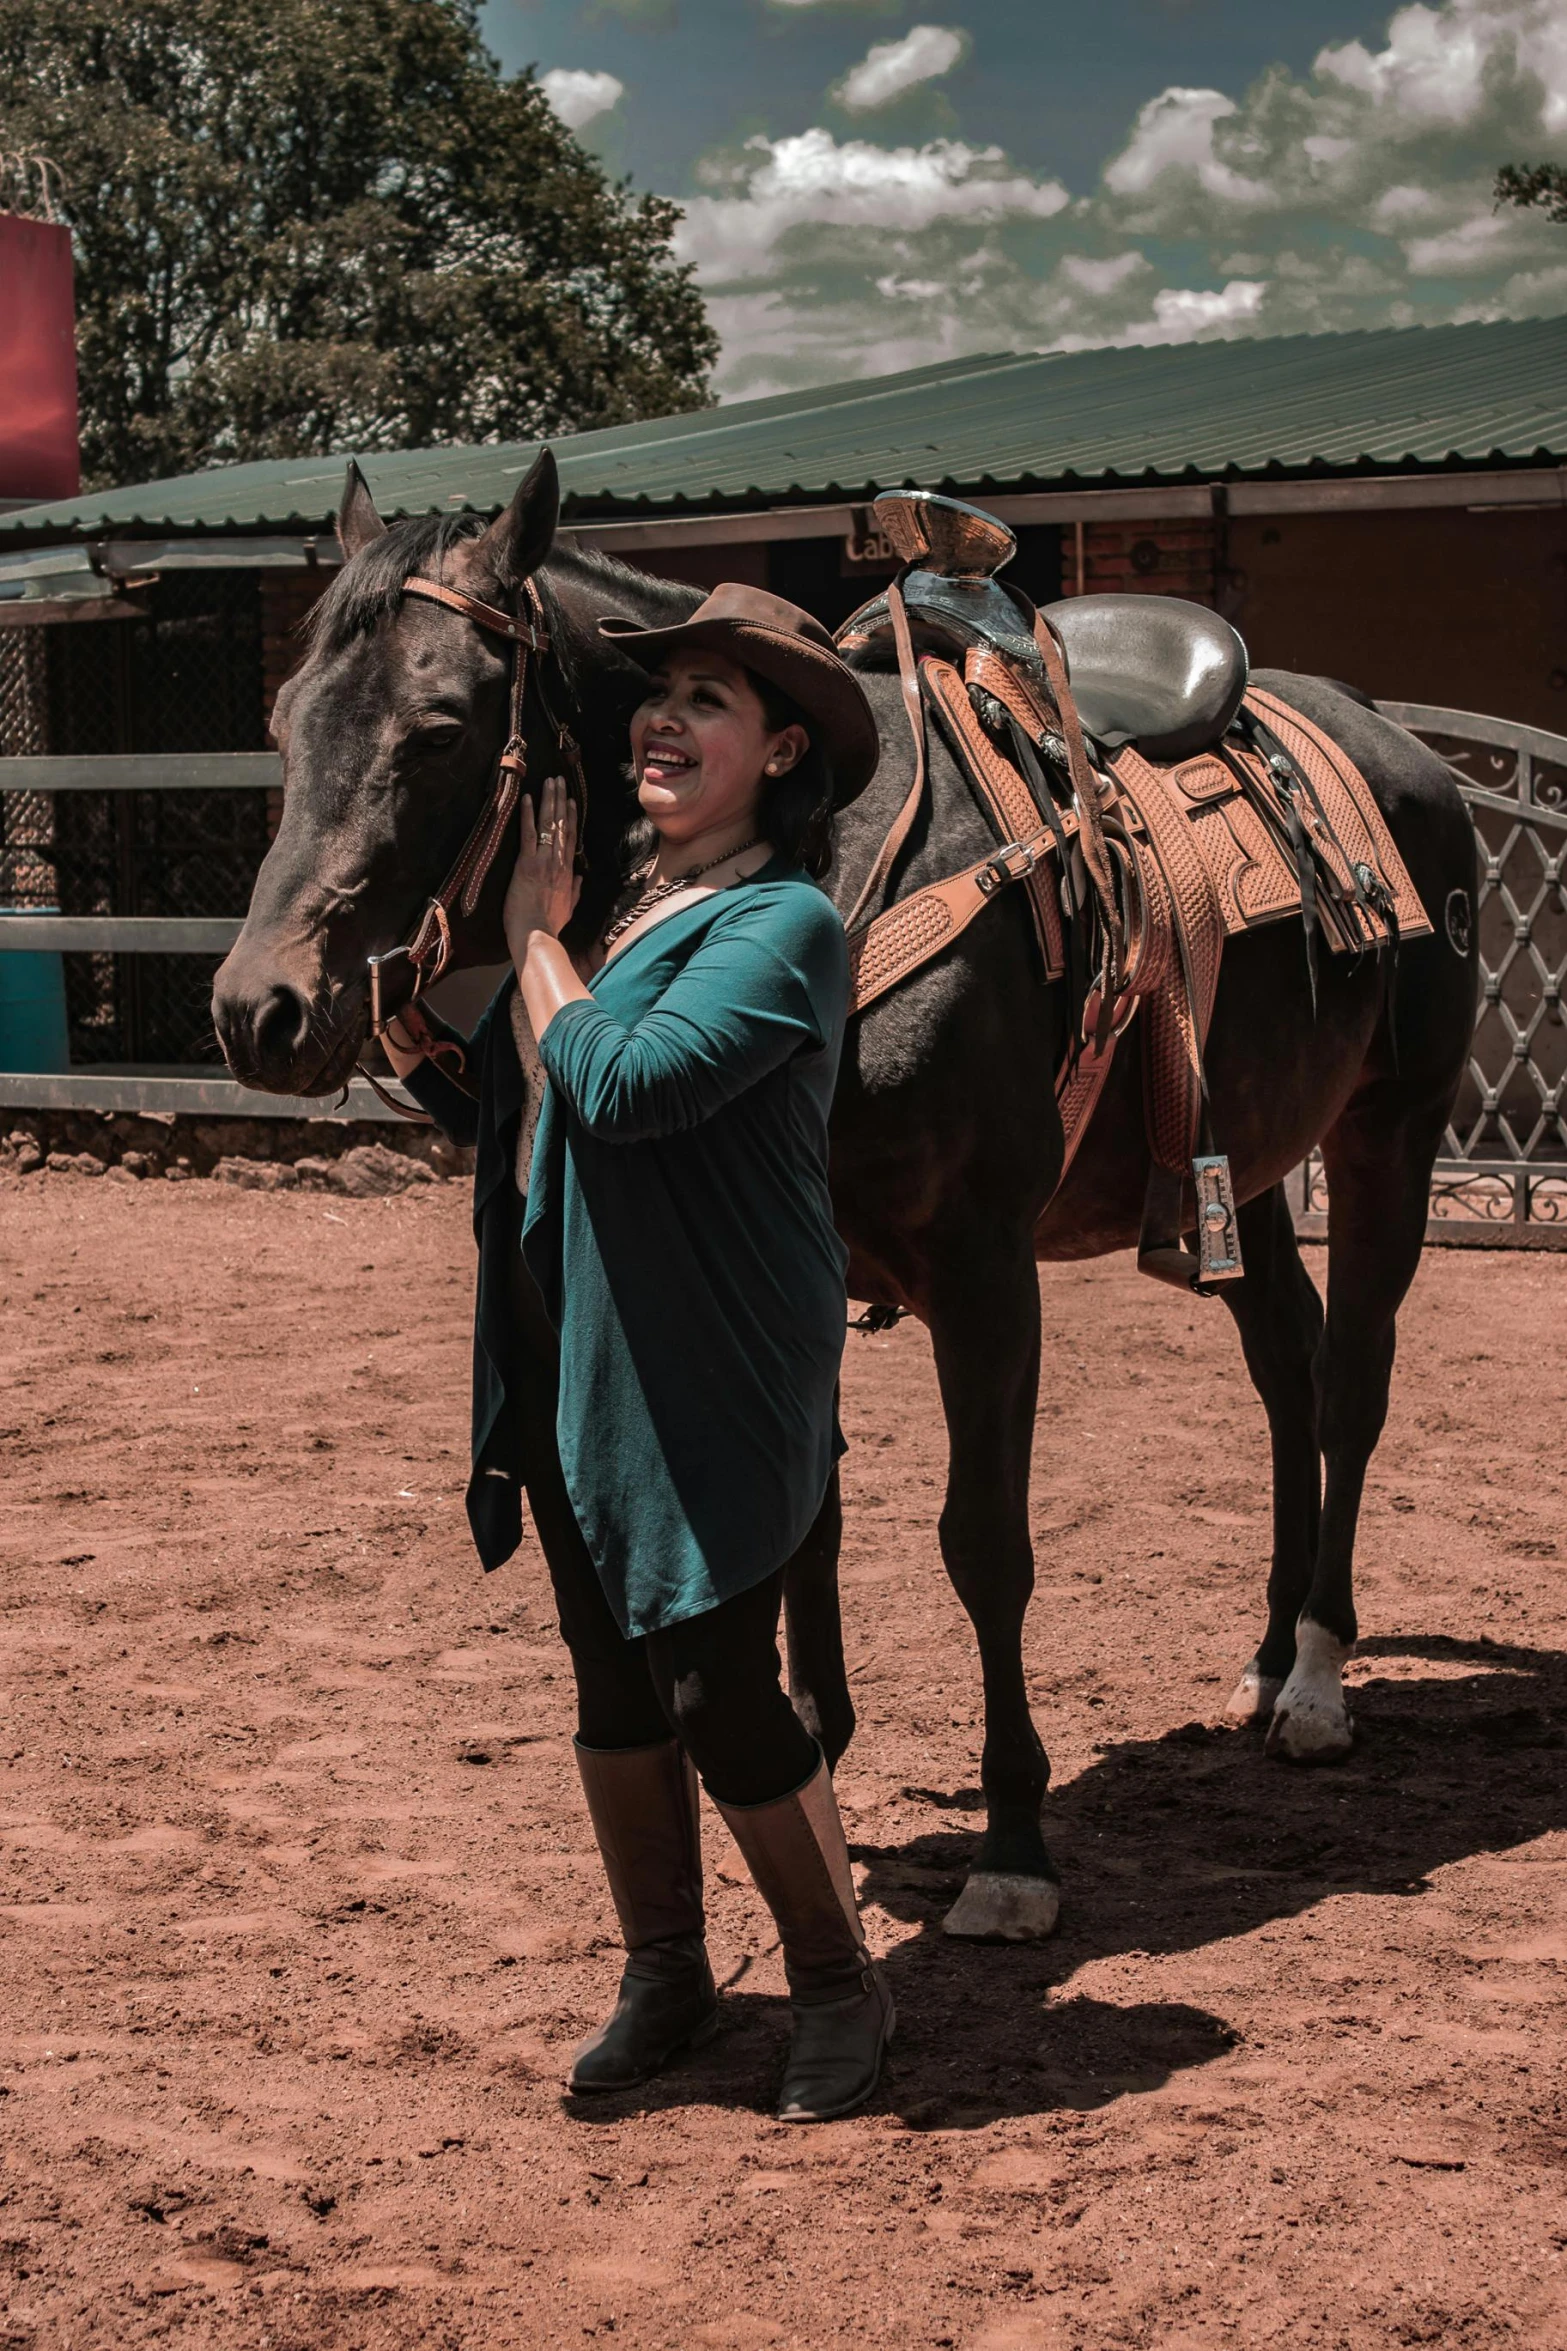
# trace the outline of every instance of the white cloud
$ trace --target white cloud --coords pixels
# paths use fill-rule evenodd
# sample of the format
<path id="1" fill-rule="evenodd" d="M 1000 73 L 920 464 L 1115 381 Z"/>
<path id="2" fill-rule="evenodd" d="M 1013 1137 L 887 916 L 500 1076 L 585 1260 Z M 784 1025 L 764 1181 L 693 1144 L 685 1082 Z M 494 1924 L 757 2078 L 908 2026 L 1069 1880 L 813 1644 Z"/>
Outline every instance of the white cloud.
<path id="1" fill-rule="evenodd" d="M 921 279 L 913 277 L 900 277 L 893 271 L 875 280 L 876 291 L 889 300 L 931 301 L 940 298 L 947 290 L 944 281 L 937 279 Z"/>
<path id="2" fill-rule="evenodd" d="M 1125 148 L 1104 170 L 1104 189 L 1132 231 L 1172 238 L 1220 234 L 1266 214 L 1316 214 L 1346 228 L 1395 233 L 1418 218 L 1421 201 L 1446 224 L 1489 205 L 1491 177 L 1501 160 L 1560 149 L 1567 130 L 1567 11 L 1558 0 L 1444 0 L 1442 7 L 1406 6 L 1392 13 L 1381 48 L 1355 41 L 1321 50 L 1307 78 L 1274 67 L 1240 102 L 1217 90 L 1171 87 L 1144 104 Z"/>
<path id="3" fill-rule="evenodd" d="M 1456 323 L 1559 314 L 1567 309 L 1567 262 L 1553 268 L 1513 274 L 1494 292 L 1460 306 L 1453 314 Z"/>
<path id="4" fill-rule="evenodd" d="M 899 40 L 873 44 L 865 57 L 847 73 L 832 94 L 845 109 L 855 112 L 875 111 L 894 102 L 921 85 L 950 71 L 964 55 L 968 44 L 964 33 L 947 27 L 919 23 Z"/>
<path id="5" fill-rule="evenodd" d="M 1262 281 L 1232 280 L 1220 290 L 1164 289 L 1154 296 L 1153 312 L 1162 336 L 1174 341 L 1184 341 L 1257 318 L 1267 289 Z"/>
<path id="6" fill-rule="evenodd" d="M 552 108 L 569 129 L 578 130 L 616 105 L 624 93 L 625 85 L 612 73 L 587 69 L 554 68 L 540 76 L 541 84 Z"/>
<path id="7" fill-rule="evenodd" d="M 945 222 L 989 223 L 1009 218 L 1047 219 L 1066 208 L 1070 197 L 1058 181 L 1036 181 L 1009 166 L 1001 150 L 947 139 L 889 149 L 861 140 L 838 141 L 820 128 L 775 141 L 759 135 L 748 141 L 737 164 L 711 173 L 730 180 L 730 193 L 689 200 L 676 246 L 709 284 L 734 283 L 768 273 L 789 233 L 811 226 L 823 239 L 840 230 L 880 231 L 907 238 Z"/>
<path id="8" fill-rule="evenodd" d="M 1238 115 L 1236 103 L 1217 90 L 1170 87 L 1143 105 L 1126 148 L 1105 168 L 1105 183 L 1117 196 L 1143 197 L 1169 178 L 1192 178 L 1204 192 L 1234 207 L 1269 202 L 1272 193 L 1266 185 L 1235 170 L 1215 152 L 1215 126 Z"/>
<path id="9" fill-rule="evenodd" d="M 1409 269 L 1414 276 L 1446 276 L 1470 273 L 1495 266 L 1500 251 L 1515 249 L 1522 242 L 1518 217 L 1507 218 L 1488 211 L 1471 217 L 1438 234 L 1410 239 L 1403 247 Z"/>
<path id="10" fill-rule="evenodd" d="M 1132 275 L 1147 271 L 1150 265 L 1142 251 L 1132 249 L 1108 259 L 1098 260 L 1078 255 L 1064 255 L 1059 266 L 1063 276 L 1092 294 L 1101 295 L 1109 293 Z"/>
<path id="11" fill-rule="evenodd" d="M 1372 207 L 1370 218 L 1374 227 L 1396 233 L 1410 226 L 1444 216 L 1450 208 L 1443 198 L 1430 188 L 1397 182 L 1383 191 Z"/>
<path id="12" fill-rule="evenodd" d="M 1406 6 L 1390 18 L 1386 48 L 1374 55 L 1358 40 L 1320 52 L 1313 69 L 1320 76 L 1364 97 L 1406 138 L 1415 125 L 1455 127 L 1479 121 L 1511 81 L 1527 80 L 1541 91 L 1540 126 L 1549 137 L 1567 129 L 1567 16 L 1556 0 L 1452 0 L 1444 7 Z"/>
<path id="13" fill-rule="evenodd" d="M 1173 86 L 1148 97 L 1091 193 L 1070 196 L 1058 180 L 956 135 L 918 145 L 881 144 L 865 131 L 841 141 L 821 127 L 760 139 L 710 164 L 680 236 L 683 255 L 696 263 L 725 346 L 719 381 L 726 396 L 865 374 L 985 349 L 1050 349 L 1301 332 L 1567 311 L 1567 233 L 1536 215 L 1492 209 L 1492 176 L 1502 160 L 1567 159 L 1567 7 L 1562 0 L 1436 0 L 1392 10 L 1380 38 L 1329 45 L 1304 74 L 1275 66 L 1245 89 Z M 877 44 L 853 74 L 909 52 L 914 35 Z"/>
<path id="14" fill-rule="evenodd" d="M 1379 109 L 1390 109 L 1405 118 L 1457 122 L 1467 119 L 1479 100 L 1489 44 L 1479 11 L 1454 12 L 1417 5 L 1398 10 L 1389 22 L 1387 48 L 1374 56 L 1359 40 L 1321 50 L 1315 62 L 1316 74 L 1368 96 Z"/>

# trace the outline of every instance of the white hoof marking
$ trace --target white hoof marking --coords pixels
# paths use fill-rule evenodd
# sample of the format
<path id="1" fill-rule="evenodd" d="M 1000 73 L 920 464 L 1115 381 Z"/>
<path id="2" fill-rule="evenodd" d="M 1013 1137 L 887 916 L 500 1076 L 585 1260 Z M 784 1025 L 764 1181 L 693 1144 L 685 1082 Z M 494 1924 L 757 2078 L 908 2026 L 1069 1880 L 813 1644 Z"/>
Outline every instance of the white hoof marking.
<path id="1" fill-rule="evenodd" d="M 1267 1721 L 1271 1717 L 1283 1686 L 1281 1678 L 1261 1674 L 1254 1658 L 1247 1666 L 1225 1705 L 1225 1715 L 1228 1720 L 1241 1723 L 1258 1723 Z"/>
<path id="2" fill-rule="evenodd" d="M 1299 1762 L 1320 1762 L 1338 1759 L 1350 1752 L 1354 1740 L 1341 1674 L 1351 1649 L 1316 1622 L 1302 1618 L 1296 1628 L 1297 1651 L 1295 1665 L 1275 1703 L 1265 1752 Z"/>
<path id="3" fill-rule="evenodd" d="M 1050 1879 L 995 1872 L 973 1871 L 944 1922 L 944 1933 L 962 1938 L 1024 1943 L 1044 1940 L 1056 1929 L 1060 1907 L 1059 1887 Z"/>

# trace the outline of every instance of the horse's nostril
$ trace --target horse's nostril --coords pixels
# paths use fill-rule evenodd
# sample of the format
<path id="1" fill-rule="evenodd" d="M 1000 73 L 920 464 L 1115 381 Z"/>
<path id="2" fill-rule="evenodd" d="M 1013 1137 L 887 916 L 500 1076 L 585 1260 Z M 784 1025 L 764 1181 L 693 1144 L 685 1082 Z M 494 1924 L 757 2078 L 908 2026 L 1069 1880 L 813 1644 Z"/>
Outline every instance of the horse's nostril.
<path id="1" fill-rule="evenodd" d="M 253 1023 L 254 1044 L 259 1066 L 268 1069 L 286 1069 L 297 1063 L 309 1036 L 310 1015 L 307 1003 L 298 991 L 284 984 L 277 984 L 270 989 L 257 1006 Z"/>

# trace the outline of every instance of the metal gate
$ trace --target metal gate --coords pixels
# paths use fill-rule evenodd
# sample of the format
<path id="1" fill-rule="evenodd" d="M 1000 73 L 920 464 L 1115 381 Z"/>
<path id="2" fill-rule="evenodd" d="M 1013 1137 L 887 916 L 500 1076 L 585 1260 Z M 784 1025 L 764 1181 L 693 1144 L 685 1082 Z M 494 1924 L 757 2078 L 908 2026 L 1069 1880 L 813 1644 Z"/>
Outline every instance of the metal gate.
<path id="1" fill-rule="evenodd" d="M 1567 1248 L 1567 1021 L 1562 1000 L 1567 981 L 1567 737 L 1484 716 L 1424 705 L 1383 701 L 1377 708 L 1436 749 L 1456 774 L 1474 822 L 1480 854 L 1478 929 L 1480 998 L 1468 1065 L 1433 1178 L 1428 1239 L 1441 1243 Z M 1304 1171 L 1299 1223 L 1308 1235 L 1325 1230 L 1326 1187 L 1315 1155 Z"/>

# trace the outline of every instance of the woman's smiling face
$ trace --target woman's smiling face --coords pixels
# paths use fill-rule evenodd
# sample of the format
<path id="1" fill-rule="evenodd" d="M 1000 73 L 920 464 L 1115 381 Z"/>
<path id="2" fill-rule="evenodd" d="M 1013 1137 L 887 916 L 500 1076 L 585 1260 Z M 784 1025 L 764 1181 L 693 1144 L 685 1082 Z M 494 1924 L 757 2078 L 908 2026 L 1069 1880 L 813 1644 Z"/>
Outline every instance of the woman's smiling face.
<path id="1" fill-rule="evenodd" d="M 766 779 L 795 765 L 807 747 L 806 731 L 797 725 L 772 730 L 757 689 L 743 666 L 723 653 L 696 645 L 677 648 L 654 675 L 651 690 L 631 720 L 631 747 L 641 809 L 665 839 L 678 844 L 748 824 Z"/>

